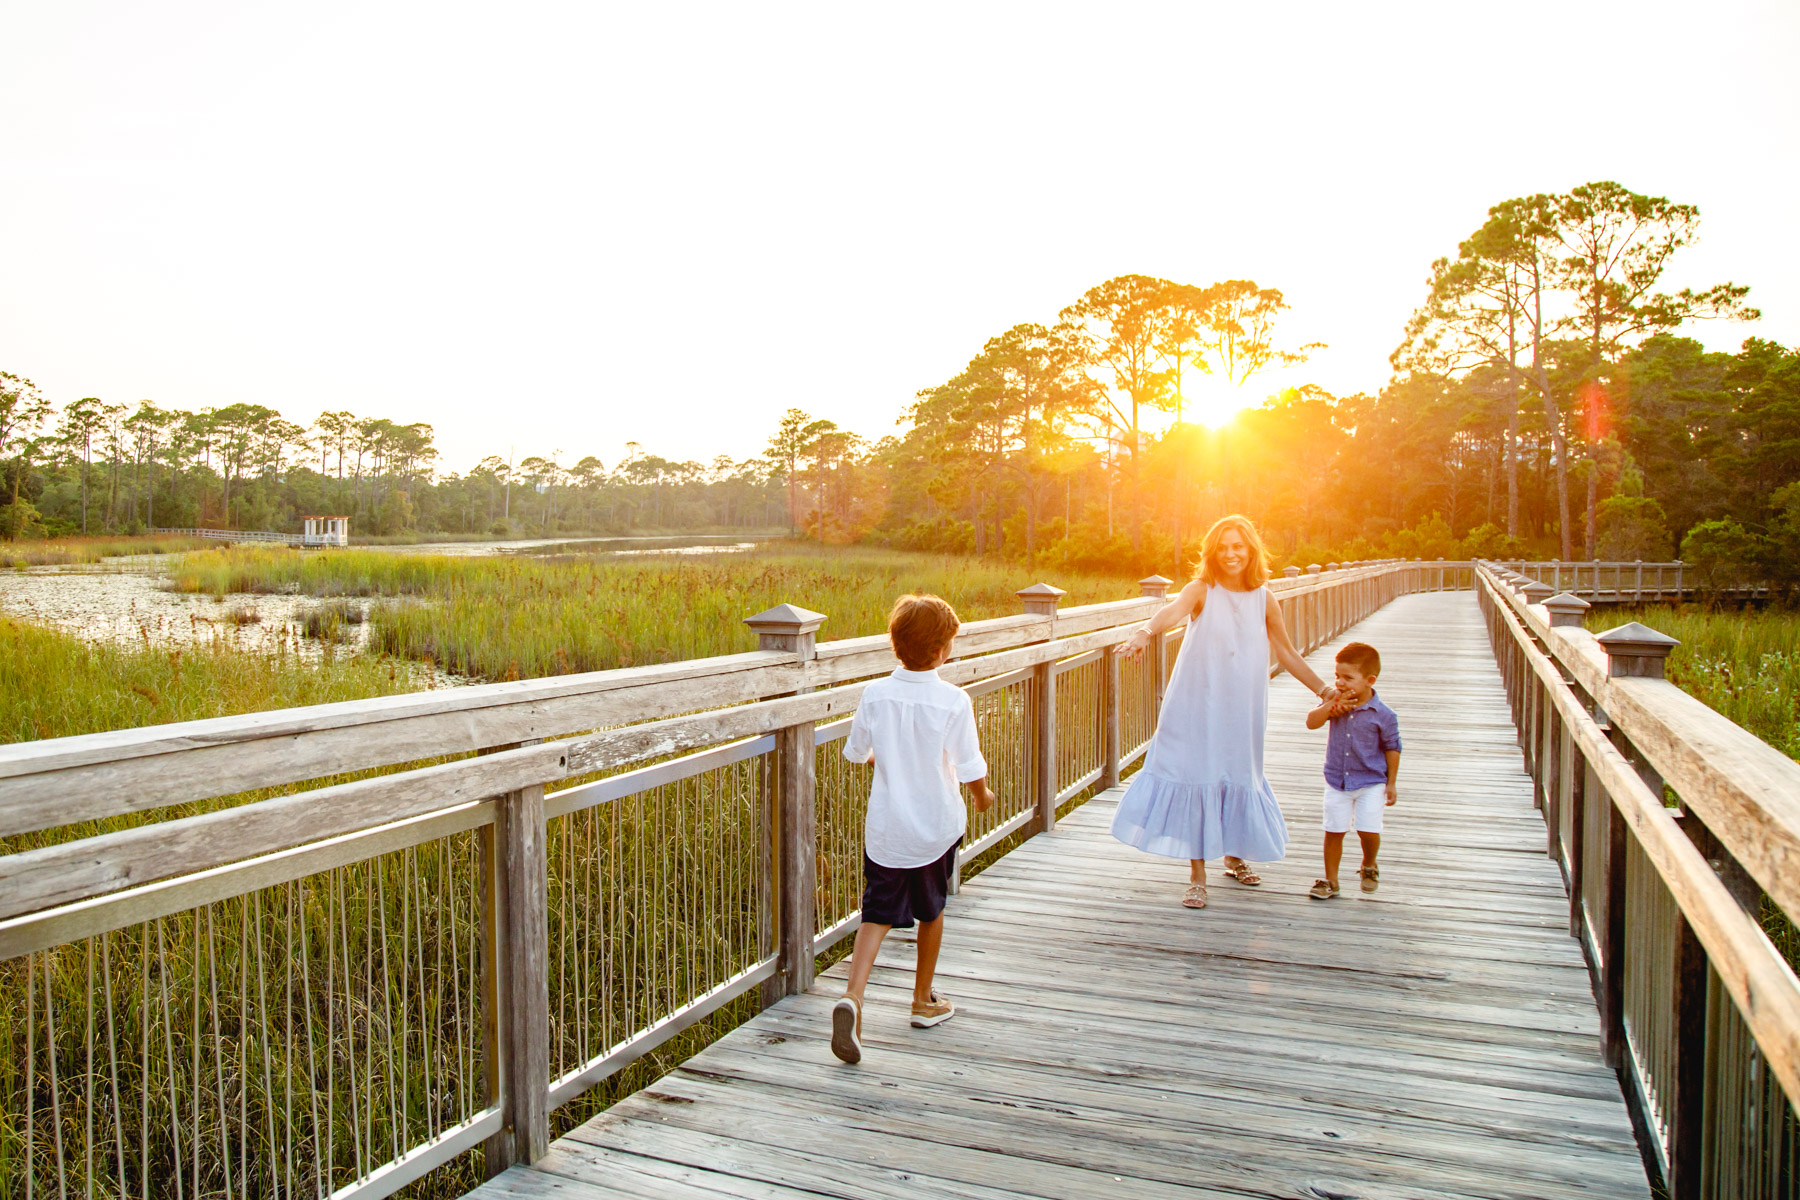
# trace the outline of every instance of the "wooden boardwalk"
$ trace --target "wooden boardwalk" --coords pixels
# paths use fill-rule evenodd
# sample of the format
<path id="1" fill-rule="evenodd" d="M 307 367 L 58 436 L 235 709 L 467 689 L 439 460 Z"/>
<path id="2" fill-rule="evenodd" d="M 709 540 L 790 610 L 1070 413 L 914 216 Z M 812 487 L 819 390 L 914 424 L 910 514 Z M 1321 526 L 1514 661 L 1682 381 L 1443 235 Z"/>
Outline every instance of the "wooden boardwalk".
<path id="1" fill-rule="evenodd" d="M 1303 729 L 1306 692 L 1284 676 L 1273 684 L 1267 771 L 1290 821 L 1290 854 L 1252 891 L 1213 875 L 1211 908 L 1197 913 L 1177 907 L 1186 866 L 1129 851 L 1106 834 L 1117 795 L 1102 796 L 970 881 L 950 905 L 939 985 L 961 1008 L 955 1020 L 928 1032 L 906 1026 L 912 943 L 892 936 L 870 987 L 863 1064 L 844 1067 L 828 1053 L 828 1006 L 842 988 L 843 964 L 668 1075 L 555 1143 L 546 1159 L 506 1173 L 473 1193 L 476 1197 L 803 1197 L 1184 1197 L 1549 1198 L 1649 1196 L 1643 1168 L 1614 1073 L 1600 1062 L 1596 1010 L 1515 737 L 1474 597 L 1468 592 L 1403 596 L 1352 631 L 1385 652 L 1381 694 L 1400 715 L 1405 744 L 1398 806 L 1390 811 L 1380 892 L 1364 897 L 1354 886 L 1355 849 L 1347 846 L 1344 898 L 1321 904 L 1304 893 L 1319 872 L 1319 773 L 1324 735 Z"/>

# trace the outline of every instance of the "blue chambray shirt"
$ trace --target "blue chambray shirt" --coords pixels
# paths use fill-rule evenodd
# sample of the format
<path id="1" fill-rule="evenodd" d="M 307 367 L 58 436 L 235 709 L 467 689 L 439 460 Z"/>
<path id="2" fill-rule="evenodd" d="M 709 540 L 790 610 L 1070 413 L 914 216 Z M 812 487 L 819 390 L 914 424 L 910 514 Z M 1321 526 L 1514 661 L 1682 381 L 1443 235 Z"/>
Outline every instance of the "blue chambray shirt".
<path id="1" fill-rule="evenodd" d="M 1396 714 L 1383 703 L 1375 691 L 1367 703 L 1330 720 L 1324 775 L 1328 785 L 1340 791 L 1351 791 L 1387 782 L 1388 777 L 1385 752 L 1402 750 Z"/>

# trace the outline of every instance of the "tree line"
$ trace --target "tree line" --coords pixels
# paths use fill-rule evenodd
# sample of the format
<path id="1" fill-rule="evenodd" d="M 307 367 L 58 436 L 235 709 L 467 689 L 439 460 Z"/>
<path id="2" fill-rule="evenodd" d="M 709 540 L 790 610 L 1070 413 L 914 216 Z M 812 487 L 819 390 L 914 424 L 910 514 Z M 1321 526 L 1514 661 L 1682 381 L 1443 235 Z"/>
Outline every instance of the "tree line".
<path id="1" fill-rule="evenodd" d="M 353 536 L 447 533 L 505 536 L 715 527 L 766 528 L 782 524 L 785 502 L 765 460 L 674 461 L 645 453 L 635 442 L 610 472 L 594 455 L 564 466 L 558 451 L 513 462 L 491 455 L 464 473 L 442 472 L 432 426 L 327 410 L 308 427 L 287 420 L 272 408 L 245 402 L 197 412 L 165 409 L 145 399 L 134 408 L 88 396 L 56 408 L 23 376 L 0 372 L 0 539 L 141 532 L 162 526 L 298 531 L 305 515 L 351 515 Z"/>
<path id="2" fill-rule="evenodd" d="M 765 453 L 784 465 L 794 524 L 812 537 L 986 553 L 1082 567 L 1185 571 L 1202 530 L 1224 511 L 1257 517 L 1286 561 L 1328 561 L 1390 555 L 1660 559 L 1680 554 L 1729 572 L 1788 578 L 1800 562 L 1800 355 L 1774 342 L 1751 338 L 1737 354 L 1709 353 L 1681 331 L 1698 320 L 1758 318 L 1740 283 L 1673 289 L 1662 283 L 1671 260 L 1698 235 L 1698 209 L 1599 182 L 1500 202 L 1457 248 L 1431 265 L 1418 309 L 1400 325 L 1391 376 L 1379 390 L 1338 396 L 1312 385 L 1285 389 L 1214 429 L 1186 420 L 1194 379 L 1208 374 L 1236 387 L 1267 368 L 1303 363 L 1317 345 L 1284 346 L 1276 331 L 1287 306 L 1279 290 L 1240 280 L 1200 286 L 1133 274 L 1094 286 L 1048 325 L 1020 324 L 990 339 L 955 377 L 920 391 L 896 433 L 872 442 L 795 409 L 784 416 Z"/>
<path id="3" fill-rule="evenodd" d="M 1721 571 L 1793 582 L 1800 563 L 1800 354 L 1756 337 L 1735 353 L 1709 352 L 1683 333 L 1698 320 L 1757 318 L 1740 283 L 1673 289 L 1663 283 L 1670 262 L 1698 235 L 1698 209 L 1603 182 L 1503 201 L 1427 271 L 1417 310 L 1399 320 L 1391 375 L 1378 390 L 1340 395 L 1309 385 L 1285 389 L 1215 427 L 1192 420 L 1203 379 L 1244 388 L 1269 369 L 1302 365 L 1317 348 L 1280 337 L 1287 302 L 1279 289 L 1242 279 L 1200 284 L 1123 274 L 1088 289 L 1047 323 L 1020 323 L 988 339 L 953 377 L 919 390 L 893 432 L 873 439 L 795 408 L 784 413 L 760 455 L 705 464 L 651 456 L 634 444 L 610 470 L 594 457 L 486 458 L 464 473 L 442 472 L 430 427 L 327 411 L 306 429 L 249 403 L 190 413 L 80 399 L 55 412 L 25 379 L 0 375 L 0 536 L 207 524 L 293 530 L 304 513 L 352 514 L 357 533 L 544 533 L 780 525 L 809 538 L 998 556 L 1079 569 L 1185 572 L 1203 528 L 1224 511 L 1258 518 L 1285 562 L 1396 556 L 1682 557 Z"/>

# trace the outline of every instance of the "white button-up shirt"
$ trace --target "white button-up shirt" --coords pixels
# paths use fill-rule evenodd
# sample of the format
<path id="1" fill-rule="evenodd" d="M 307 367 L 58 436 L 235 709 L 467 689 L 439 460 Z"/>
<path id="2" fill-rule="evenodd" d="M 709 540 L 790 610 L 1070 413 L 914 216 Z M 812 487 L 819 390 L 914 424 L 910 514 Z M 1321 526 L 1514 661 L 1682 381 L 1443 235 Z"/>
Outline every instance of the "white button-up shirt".
<path id="1" fill-rule="evenodd" d="M 900 669 L 866 687 L 842 752 L 849 761 L 861 763 L 874 759 L 874 775 L 865 824 L 865 851 L 879 865 L 898 868 L 925 866 L 939 859 L 963 836 L 968 821 L 959 785 L 982 779 L 988 774 L 969 696 L 931 671 Z"/>

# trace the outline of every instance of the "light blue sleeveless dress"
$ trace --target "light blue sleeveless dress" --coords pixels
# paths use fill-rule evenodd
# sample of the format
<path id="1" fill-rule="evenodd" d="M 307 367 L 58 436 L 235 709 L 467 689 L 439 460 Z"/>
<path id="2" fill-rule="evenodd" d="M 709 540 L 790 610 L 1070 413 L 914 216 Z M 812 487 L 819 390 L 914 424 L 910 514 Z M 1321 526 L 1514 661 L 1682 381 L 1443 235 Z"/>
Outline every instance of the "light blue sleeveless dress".
<path id="1" fill-rule="evenodd" d="M 1265 587 L 1239 593 L 1213 584 L 1198 618 L 1190 618 L 1165 695 L 1161 716 L 1143 765 L 1121 800 L 1111 829 L 1115 838 L 1149 853 L 1180 859 L 1216 860 L 1228 856 L 1264 863 L 1285 857 L 1286 825 L 1263 768 L 1269 682 L 1268 593 Z"/>

